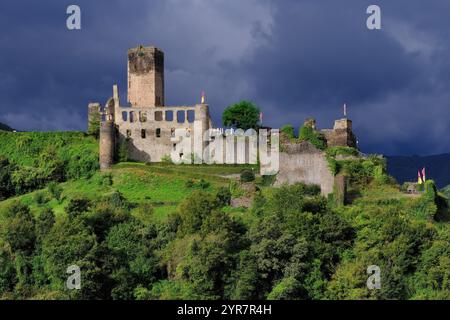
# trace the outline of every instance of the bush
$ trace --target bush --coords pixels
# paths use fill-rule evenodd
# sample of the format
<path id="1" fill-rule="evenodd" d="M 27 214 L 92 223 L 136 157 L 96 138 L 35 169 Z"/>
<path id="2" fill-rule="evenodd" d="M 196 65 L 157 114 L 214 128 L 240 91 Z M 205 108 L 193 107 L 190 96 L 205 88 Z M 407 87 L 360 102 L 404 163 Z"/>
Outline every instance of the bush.
<path id="1" fill-rule="evenodd" d="M 240 175 L 240 180 L 243 182 L 250 182 L 255 180 L 255 175 L 253 171 L 251 170 L 245 169 L 247 170 L 243 170 Z"/>
<path id="2" fill-rule="evenodd" d="M 188 188 L 193 188 L 195 184 L 195 181 L 192 179 L 190 179 L 185 182 L 185 187 Z"/>
<path id="3" fill-rule="evenodd" d="M 324 136 L 320 133 L 314 130 L 312 127 L 308 126 L 302 126 L 299 133 L 299 138 L 297 138 L 301 141 L 308 141 L 312 144 L 317 148 L 321 150 L 325 150 L 326 148 L 326 140 Z"/>
<path id="4" fill-rule="evenodd" d="M 108 173 L 103 174 L 99 175 L 98 181 L 98 185 L 101 186 L 112 186 L 113 184 L 113 178 L 112 174 L 108 172 Z"/>
<path id="5" fill-rule="evenodd" d="M 295 136 L 294 127 L 291 125 L 285 125 L 280 129 L 280 133 L 284 134 L 287 138 L 291 139 L 295 138 Z"/>
<path id="6" fill-rule="evenodd" d="M 53 198 L 55 199 L 59 202 L 61 199 L 61 197 L 63 190 L 61 186 L 55 182 L 50 182 L 47 187 L 48 191 Z"/>
<path id="7" fill-rule="evenodd" d="M 230 205 L 231 199 L 231 193 L 229 189 L 230 188 L 222 187 L 221 187 L 216 194 L 216 206 L 220 208 L 221 207 L 227 206 Z"/>
<path id="8" fill-rule="evenodd" d="M 3 234 L 4 238 L 13 251 L 20 251 L 30 253 L 33 251 L 36 237 L 35 230 L 35 220 L 30 211 L 29 207 L 17 201 L 6 207 L 2 213 L 2 218 L 5 219 L 2 223 Z"/>
<path id="9" fill-rule="evenodd" d="M 46 234 L 50 231 L 53 226 L 55 222 L 55 216 L 51 208 L 45 208 L 44 210 L 39 213 L 36 223 L 36 232 L 38 236 L 39 240 L 40 239 L 44 238 Z"/>
<path id="10" fill-rule="evenodd" d="M 178 209 L 181 216 L 182 222 L 182 226 L 183 230 L 187 233 L 193 233 L 200 230 L 200 228 L 204 220 L 211 212 L 214 207 L 215 209 L 215 200 L 210 194 L 203 191 L 195 191 L 181 203 Z"/>
<path id="11" fill-rule="evenodd" d="M 262 185 L 265 186 L 272 186 L 273 184 L 276 180 L 277 175 L 263 175 L 262 178 Z"/>
<path id="12" fill-rule="evenodd" d="M 204 190 L 204 189 L 208 189 L 210 187 L 210 183 L 207 181 L 203 179 L 200 179 L 199 183 L 198 181 L 198 187 Z"/>
<path id="13" fill-rule="evenodd" d="M 101 117 L 99 112 L 96 112 L 90 115 L 92 116 L 89 122 L 87 134 L 92 136 L 96 138 L 97 140 L 99 137 L 100 131 L 100 127 Z"/>
<path id="14" fill-rule="evenodd" d="M 35 202 L 39 205 L 42 205 L 50 201 L 49 200 L 49 199 L 46 192 L 44 191 L 38 191 L 34 194 L 33 198 Z"/>
<path id="15" fill-rule="evenodd" d="M 77 198 L 75 199 L 71 199 L 65 210 L 71 220 L 75 218 L 83 213 L 88 211 L 92 202 L 88 199 L 84 198 Z"/>

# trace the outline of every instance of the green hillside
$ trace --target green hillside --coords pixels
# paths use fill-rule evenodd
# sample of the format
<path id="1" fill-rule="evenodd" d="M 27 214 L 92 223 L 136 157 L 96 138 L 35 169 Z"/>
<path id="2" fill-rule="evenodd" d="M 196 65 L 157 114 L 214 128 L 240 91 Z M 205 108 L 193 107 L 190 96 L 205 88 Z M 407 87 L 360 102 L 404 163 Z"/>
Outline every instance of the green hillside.
<path id="1" fill-rule="evenodd" d="M 374 157 L 360 159 L 334 160 L 333 155 L 343 150 L 328 150 L 329 161 L 335 172 L 349 175 L 351 196 L 346 205 L 339 204 L 333 197 L 321 197 L 319 187 L 300 184 L 275 188 L 270 185 L 272 177 L 252 177 L 257 167 L 232 165 L 190 165 L 121 163 L 101 174 L 93 164 L 97 157 L 97 140 L 80 133 L 19 133 L 0 136 L 6 143 L 1 147 L 0 176 L 4 193 L 8 183 L 18 188 L 21 171 L 36 168 L 48 177 L 30 191 L 17 192 L 0 203 L 0 298 L 7 299 L 308 299 L 450 299 L 450 216 L 448 202 L 430 179 L 421 194 L 402 193 L 399 186 L 385 174 L 381 159 Z M 80 267 L 83 280 L 81 290 L 70 290 L 66 287 L 67 267 L 74 264 Z M 371 291 L 367 286 L 367 268 L 374 265 L 381 269 L 381 289 Z M 249 200 L 250 208 L 239 206 L 239 199 L 244 203 Z"/>
<path id="2" fill-rule="evenodd" d="M 48 153 L 53 154 L 59 159 L 68 162 L 73 162 L 77 159 L 84 159 L 84 157 L 93 158 L 98 157 L 98 141 L 82 132 L 0 132 L 0 156 L 6 156 L 12 163 L 25 166 L 33 166 L 43 157 Z"/>
<path id="3" fill-rule="evenodd" d="M 165 218 L 167 214 L 175 210 L 178 204 L 196 190 L 202 190 L 215 193 L 220 187 L 229 187 L 230 179 L 223 176 L 240 174 L 241 170 L 250 166 L 241 165 L 231 166 L 203 165 L 199 166 L 195 165 L 150 164 L 132 163 L 120 163 L 106 173 L 97 172 L 91 177 L 68 181 L 58 185 L 61 189 L 60 199 L 55 199 L 47 187 L 21 196 L 10 198 L 0 203 L 0 210 L 18 200 L 22 203 L 29 206 L 32 212 L 36 215 L 44 208 L 51 208 L 57 216 L 64 215 L 64 210 L 71 199 L 84 198 L 94 200 L 111 195 L 115 192 L 120 192 L 125 198 L 136 206 L 143 204 L 148 204 L 154 207 L 155 215 L 161 218 Z"/>
<path id="4" fill-rule="evenodd" d="M 98 170 L 98 140 L 81 132 L 10 132 L 0 131 L 0 169 L 1 173 L 0 200 L 15 195 L 26 193 L 43 187 L 51 181 L 61 182 L 90 176 Z"/>

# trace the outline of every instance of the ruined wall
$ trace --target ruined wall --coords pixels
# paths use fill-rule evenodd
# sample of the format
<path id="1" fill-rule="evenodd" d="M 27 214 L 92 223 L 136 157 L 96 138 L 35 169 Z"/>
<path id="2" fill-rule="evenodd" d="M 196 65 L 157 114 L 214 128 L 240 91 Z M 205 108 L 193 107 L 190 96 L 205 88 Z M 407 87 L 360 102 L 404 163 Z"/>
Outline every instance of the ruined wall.
<path id="1" fill-rule="evenodd" d="M 200 132 L 202 135 L 209 127 L 210 122 L 208 105 L 202 104 L 201 105 L 168 107 L 142 108 L 133 107 L 129 108 L 120 107 L 115 117 L 115 122 L 118 129 L 118 133 L 119 143 L 127 142 L 129 158 L 133 160 L 148 162 L 159 162 L 164 156 L 169 155 L 175 148 L 176 143 L 173 139 L 177 128 L 186 130 L 186 138 L 193 137 L 195 131 Z M 194 153 L 199 152 L 192 141 L 190 153 Z"/>
<path id="2" fill-rule="evenodd" d="M 127 101 L 133 106 L 145 107 L 164 106 L 164 53 L 156 47 L 147 47 L 139 46 L 139 47 L 128 50 L 128 96 Z"/>
<path id="3" fill-rule="evenodd" d="M 357 148 L 356 138 L 352 130 L 352 121 L 348 119 L 339 119 L 335 121 L 334 127 L 332 130 L 328 129 L 322 130 L 320 131 L 324 134 L 327 141 L 327 147 L 342 146 L 346 146 L 350 147 Z"/>
<path id="4" fill-rule="evenodd" d="M 293 184 L 299 182 L 310 184 L 315 184 L 321 186 L 321 192 L 323 195 L 327 195 L 333 192 L 334 178 L 328 167 L 328 163 L 325 157 L 325 152 L 322 151 L 316 148 L 310 143 L 306 141 L 294 144 L 287 144 L 283 145 L 282 152 L 280 152 L 280 166 L 275 185 L 278 186 L 284 183 Z"/>

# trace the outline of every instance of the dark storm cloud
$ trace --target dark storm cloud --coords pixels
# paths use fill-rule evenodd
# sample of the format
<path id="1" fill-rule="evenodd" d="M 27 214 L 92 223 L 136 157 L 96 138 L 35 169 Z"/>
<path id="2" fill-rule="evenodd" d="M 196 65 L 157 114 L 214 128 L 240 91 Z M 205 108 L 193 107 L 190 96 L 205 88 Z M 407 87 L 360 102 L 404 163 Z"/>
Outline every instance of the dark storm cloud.
<path id="1" fill-rule="evenodd" d="M 289 123 L 299 127 L 305 117 L 316 116 L 320 127 L 331 127 L 334 119 L 341 116 L 342 104 L 346 101 L 363 151 L 392 154 L 444 152 L 450 150 L 450 118 L 447 113 L 450 103 L 449 20 L 450 4 L 443 1 L 377 1 L 382 10 L 382 31 L 369 31 L 366 27 L 366 9 L 373 1 L 352 0 L 342 1 L 321 0 L 287 1 L 234 0 L 192 1 L 173 0 L 155 1 L 20 1 L 5 0 L 0 5 L 0 121 L 22 130 L 80 130 L 86 127 L 86 104 L 91 101 L 105 102 L 110 95 L 112 84 L 118 83 L 124 102 L 126 91 L 126 50 L 138 44 L 154 44 L 166 52 L 166 100 L 169 105 L 198 103 L 200 90 L 205 90 L 216 124 L 220 124 L 220 114 L 226 106 L 240 99 L 252 99 L 264 110 L 264 123 L 276 127 Z M 68 31 L 65 26 L 66 9 L 69 4 L 78 4 L 82 11 L 82 31 Z"/>

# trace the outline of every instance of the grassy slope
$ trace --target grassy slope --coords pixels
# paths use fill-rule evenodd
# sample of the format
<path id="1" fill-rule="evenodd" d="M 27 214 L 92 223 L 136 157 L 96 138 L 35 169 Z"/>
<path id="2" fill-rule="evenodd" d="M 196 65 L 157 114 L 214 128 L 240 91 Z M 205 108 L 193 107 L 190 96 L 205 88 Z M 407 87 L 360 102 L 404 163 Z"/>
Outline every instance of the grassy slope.
<path id="1" fill-rule="evenodd" d="M 72 180 L 61 184 L 63 188 L 63 200 L 60 204 L 54 199 L 45 205 L 52 207 L 56 214 L 61 214 L 70 199 L 81 196 L 95 199 L 117 190 L 121 192 L 130 201 L 135 203 L 150 202 L 155 206 L 155 214 L 162 218 L 175 209 L 177 205 L 196 188 L 185 187 L 186 181 L 192 179 L 198 181 L 203 178 L 212 185 L 208 188 L 211 192 L 229 184 L 229 180 L 222 176 L 239 174 L 242 169 L 253 167 L 248 165 L 179 165 L 161 164 L 122 163 L 117 165 L 110 171 L 113 178 L 113 186 L 101 185 L 102 176 L 99 172 L 89 179 Z M 0 155 L 6 155 L 12 162 L 31 167 L 34 163 L 37 155 L 49 148 L 54 146 L 58 155 L 64 160 L 83 153 L 98 154 L 98 143 L 95 139 L 80 132 L 0 132 Z M 402 205 L 406 206 L 413 199 L 392 187 L 384 186 L 376 188 L 372 188 L 362 194 L 360 199 L 356 201 L 355 206 L 362 207 L 370 205 L 380 205 L 379 200 L 398 199 Z M 38 191 L 25 195 L 0 202 L 0 209 L 7 204 L 17 199 L 31 206 L 34 211 L 41 210 L 33 198 Z M 234 215 L 245 215 L 244 211 L 230 207 L 227 211 Z M 354 217 L 360 220 L 362 217 Z"/>
<path id="2" fill-rule="evenodd" d="M 98 154 L 98 143 L 93 137 L 89 136 L 82 132 L 12 132 L 0 131 L 0 155 L 7 156 L 11 162 L 25 166 L 33 166 L 38 156 L 43 152 L 51 148 L 55 149 L 57 154 L 60 159 L 68 160 L 78 155 L 87 153 L 92 154 Z"/>
<path id="3" fill-rule="evenodd" d="M 122 163 L 115 166 L 109 172 L 112 176 L 113 183 L 111 186 L 102 184 L 102 177 L 106 174 L 99 172 L 89 179 L 82 179 L 70 181 L 61 184 L 63 190 L 61 203 L 53 199 L 45 205 L 38 205 L 35 200 L 35 196 L 40 190 L 21 196 L 9 199 L 0 203 L 0 210 L 13 201 L 18 200 L 30 206 L 33 212 L 37 212 L 46 206 L 51 207 L 57 215 L 62 214 L 69 200 L 78 197 L 84 197 L 95 199 L 118 190 L 131 202 L 136 203 L 150 202 L 154 205 L 156 217 L 163 218 L 169 213 L 175 210 L 177 205 L 197 188 L 186 187 L 186 181 L 193 180 L 197 182 L 202 178 L 211 184 L 207 191 L 214 191 L 223 186 L 228 186 L 230 180 L 221 176 L 239 173 L 244 166 L 223 166 L 213 165 L 209 166 L 157 164 L 147 165 L 139 163 Z"/>

